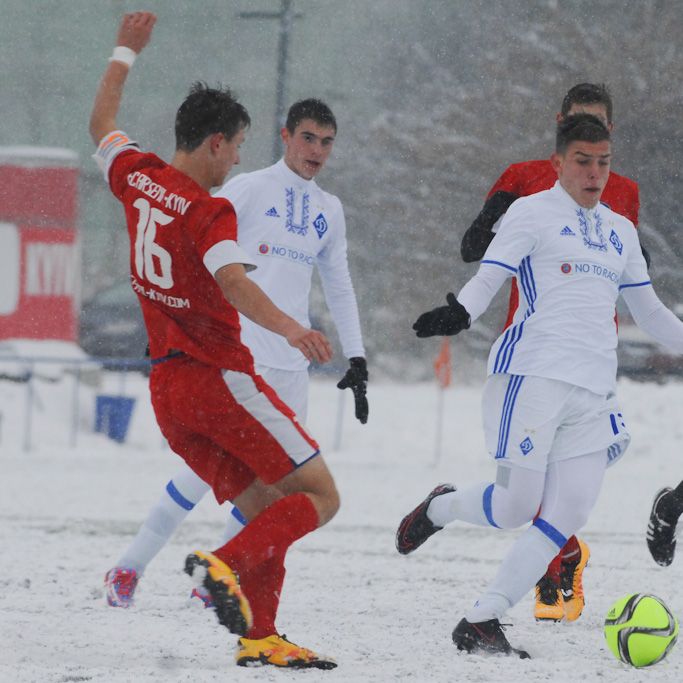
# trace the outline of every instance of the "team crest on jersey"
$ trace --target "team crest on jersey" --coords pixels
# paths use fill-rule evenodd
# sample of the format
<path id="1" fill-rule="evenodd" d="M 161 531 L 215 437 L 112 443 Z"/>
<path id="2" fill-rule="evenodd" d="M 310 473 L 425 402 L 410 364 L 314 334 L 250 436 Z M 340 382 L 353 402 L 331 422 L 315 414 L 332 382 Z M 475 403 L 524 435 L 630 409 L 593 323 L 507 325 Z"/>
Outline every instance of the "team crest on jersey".
<path id="1" fill-rule="evenodd" d="M 328 230 L 328 225 L 324 216 L 321 212 L 313 222 L 314 226 L 320 240 Z"/>
<path id="2" fill-rule="evenodd" d="M 286 221 L 286 225 L 287 231 L 304 237 L 308 231 L 308 226 L 310 207 L 310 199 L 308 193 L 304 192 L 302 196 L 301 207 L 301 216 L 299 224 L 295 222 L 295 193 L 293 188 L 286 188 L 286 210 L 287 214 Z"/>
<path id="3" fill-rule="evenodd" d="M 560 232 L 560 236 L 575 236 L 575 232 L 571 230 L 571 228 L 570 227 L 565 225 L 561 231 Z"/>
<path id="4" fill-rule="evenodd" d="M 277 210 L 274 206 L 269 209 L 269 210 L 265 212 L 265 215 L 271 217 L 280 217 L 278 212 Z"/>
<path id="5" fill-rule="evenodd" d="M 523 455 L 527 455 L 533 450 L 534 446 L 530 438 L 526 437 L 519 445 L 521 451 Z"/>
<path id="6" fill-rule="evenodd" d="M 591 212 L 583 209 L 577 209 L 576 212 L 579 222 L 580 231 L 583 237 L 583 241 L 585 246 L 590 249 L 605 252 L 607 249 L 607 244 L 604 236 L 602 232 L 602 219 L 599 213 L 596 211 Z"/>
<path id="7" fill-rule="evenodd" d="M 612 229 L 609 240 L 611 244 L 612 244 L 619 255 L 622 255 L 623 246 L 616 232 Z"/>

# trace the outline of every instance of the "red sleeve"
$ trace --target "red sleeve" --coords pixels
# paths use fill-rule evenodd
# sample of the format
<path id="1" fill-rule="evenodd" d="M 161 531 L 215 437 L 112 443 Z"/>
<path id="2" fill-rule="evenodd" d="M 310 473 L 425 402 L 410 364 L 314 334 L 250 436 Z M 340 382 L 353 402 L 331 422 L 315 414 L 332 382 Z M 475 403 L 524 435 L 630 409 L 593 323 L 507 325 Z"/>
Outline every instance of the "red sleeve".
<path id="1" fill-rule="evenodd" d="M 197 226 L 195 242 L 199 256 L 203 259 L 206 252 L 217 243 L 227 240 L 237 241 L 237 220 L 234 208 L 228 200 L 212 197 L 200 203 L 196 210 L 197 214 L 188 222 Z"/>
<path id="2" fill-rule="evenodd" d="M 629 183 L 631 186 L 629 194 L 630 201 L 627 210 L 626 217 L 633 222 L 636 227 L 638 227 L 639 217 L 639 186 L 635 181 L 628 179 Z"/>
<path id="3" fill-rule="evenodd" d="M 512 165 L 507 168 L 490 189 L 487 195 L 487 199 L 497 192 L 501 191 L 508 192 L 517 196 L 521 196 L 520 181 L 520 176 L 517 169 L 517 165 Z"/>
<path id="4" fill-rule="evenodd" d="M 603 201 L 615 212 L 629 219 L 634 225 L 638 226 L 639 202 L 639 188 L 637 183 L 633 180 L 627 177 L 611 172 L 609 178 L 608 182 L 603 193 Z"/>
<path id="5" fill-rule="evenodd" d="M 111 163 L 109 174 L 109 182 L 113 195 L 121 201 L 124 190 L 127 185 L 127 176 L 135 166 L 139 165 L 141 159 L 147 155 L 139 151 L 127 149 L 119 153 Z"/>

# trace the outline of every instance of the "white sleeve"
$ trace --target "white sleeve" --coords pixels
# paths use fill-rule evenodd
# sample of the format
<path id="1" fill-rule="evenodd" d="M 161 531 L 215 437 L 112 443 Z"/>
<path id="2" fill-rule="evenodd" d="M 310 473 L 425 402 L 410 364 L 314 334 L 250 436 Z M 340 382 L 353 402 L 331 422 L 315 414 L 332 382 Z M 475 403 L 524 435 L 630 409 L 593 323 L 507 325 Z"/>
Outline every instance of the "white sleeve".
<path id="1" fill-rule="evenodd" d="M 136 141 L 130 140 L 125 132 L 119 130 L 115 130 L 104 136 L 100 142 L 95 153 L 91 156 L 95 161 L 102 172 L 106 181 L 109 182 L 109 170 L 116 156 L 125 150 L 132 149 L 139 151 L 139 147 Z"/>
<path id="2" fill-rule="evenodd" d="M 489 263 L 500 266 L 514 274 L 523 258 L 532 253 L 538 241 L 538 237 L 532 209 L 523 198 L 514 202 L 503 216 L 497 232 L 486 251 L 482 259 L 482 263 Z"/>
<path id="3" fill-rule="evenodd" d="M 650 283 L 650 279 L 647 268 L 646 262 L 644 258 L 635 226 L 631 225 L 632 230 L 626 233 L 627 247 L 629 249 L 627 262 L 621 277 L 619 286 L 622 291 L 628 288 L 639 287 Z"/>
<path id="4" fill-rule="evenodd" d="M 224 266 L 238 263 L 244 265 L 247 272 L 253 270 L 257 267 L 255 263 L 239 245 L 234 240 L 224 240 L 215 244 L 206 251 L 203 260 L 205 266 L 214 277 L 218 270 Z"/>
<path id="5" fill-rule="evenodd" d="M 485 312 L 493 298 L 507 278 L 516 274 L 518 266 L 524 258 L 532 252 L 538 242 L 531 213 L 523 200 L 516 200 L 503 217 L 498 231 L 484 254 L 477 274 L 467 282 L 457 295 L 457 299 L 465 308 L 470 315 L 473 322 Z"/>
<path id="6" fill-rule="evenodd" d="M 647 283 L 640 286 L 633 285 L 622 288 L 621 294 L 628 307 L 631 314 L 638 327 L 650 335 L 658 342 L 674 353 L 683 354 L 683 322 L 669 309 L 663 304 L 656 294 L 651 284 Z"/>
<path id="7" fill-rule="evenodd" d="M 474 277 L 469 280 L 457 295 L 457 300 L 465 307 L 473 322 L 485 312 L 493 298 L 505 281 L 515 273 L 510 270 L 496 264 L 483 262 Z"/>
<path id="8" fill-rule="evenodd" d="M 360 324 L 357 302 L 348 266 L 346 232 L 346 228 L 343 210 L 339 202 L 338 214 L 334 219 L 334 233 L 325 249 L 318 255 L 317 264 L 327 305 L 334 321 L 344 354 L 348 358 L 365 356 Z"/>

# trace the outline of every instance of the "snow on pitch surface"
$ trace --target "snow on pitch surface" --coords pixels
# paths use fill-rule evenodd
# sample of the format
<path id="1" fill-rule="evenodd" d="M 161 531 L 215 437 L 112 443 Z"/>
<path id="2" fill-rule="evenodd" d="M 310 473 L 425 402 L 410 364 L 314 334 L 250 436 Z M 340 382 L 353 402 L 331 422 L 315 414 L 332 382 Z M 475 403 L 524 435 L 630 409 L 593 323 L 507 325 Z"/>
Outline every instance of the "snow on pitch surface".
<path id="1" fill-rule="evenodd" d="M 244 670 L 233 665 L 233 637 L 216 624 L 213 614 L 187 602 L 191 583 L 181 570 L 187 552 L 216 546 L 224 512 L 207 496 L 147 570 L 131 611 L 106 607 L 101 581 L 180 462 L 164 445 L 153 421 L 144 378 L 127 380 L 125 392 L 138 398 L 129 438 L 123 446 L 91 431 L 95 391 L 118 390 L 118 379 L 110 377 L 111 387 L 80 389 L 77 443 L 69 447 L 73 379 L 37 383 L 32 450 L 22 451 L 25 385 L 0 381 L 0 536 L 3 550 L 0 556 L 0 679 L 1 683 L 95 681 L 109 683 L 167 681 L 417 681 L 677 681 L 683 676 L 683 646 L 678 645 L 666 661 L 647 671 L 631 669 L 615 661 L 604 644 L 601 624 L 612 601 L 630 592 L 651 592 L 665 600 L 676 615 L 683 618 L 683 599 L 680 590 L 683 557 L 667 569 L 656 566 L 647 553 L 644 535 L 652 497 L 659 486 L 676 484 L 683 476 L 681 462 L 683 383 L 660 385 L 620 381 L 619 396 L 634 442 L 625 458 L 608 472 L 599 503 L 582 535 L 592 547 L 592 559 L 584 577 L 588 604 L 579 622 L 544 626 L 533 621 L 531 595 L 510 612 L 509 641 L 530 650 L 532 661 L 458 654 L 451 641 L 451 630 L 494 573 L 515 533 L 453 524 L 408 558 L 397 555 L 393 539 L 398 520 L 439 481 L 463 483 L 491 478 L 494 466 L 484 454 L 479 409 L 481 386 L 454 386 L 446 392 L 443 454 L 435 463 L 434 433 L 437 392 L 433 384 L 371 383 L 369 424 L 362 426 L 352 419 L 351 398 L 347 393 L 342 447 L 332 452 L 339 393 L 331 380 L 316 379 L 312 384 L 309 427 L 319 440 L 342 493 L 342 510 L 328 526 L 297 543 L 288 556 L 288 571 L 278 625 L 294 641 L 335 657 L 340 665 L 335 671 L 286 672 L 270 669 Z"/>

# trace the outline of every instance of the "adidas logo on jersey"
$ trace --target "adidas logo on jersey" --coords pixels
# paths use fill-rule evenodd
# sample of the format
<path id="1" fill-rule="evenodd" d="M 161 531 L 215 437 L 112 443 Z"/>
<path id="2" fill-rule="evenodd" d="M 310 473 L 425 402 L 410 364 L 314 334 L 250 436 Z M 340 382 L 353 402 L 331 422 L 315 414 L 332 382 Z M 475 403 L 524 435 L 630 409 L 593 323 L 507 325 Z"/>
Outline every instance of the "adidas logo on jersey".
<path id="1" fill-rule="evenodd" d="M 564 226 L 560 233 L 561 236 L 575 236 L 575 234 L 571 229 L 569 226 Z"/>
<path id="2" fill-rule="evenodd" d="M 267 211 L 265 213 L 266 216 L 275 217 L 280 217 L 275 207 L 272 207 Z"/>

